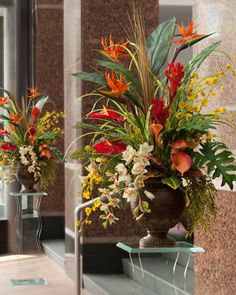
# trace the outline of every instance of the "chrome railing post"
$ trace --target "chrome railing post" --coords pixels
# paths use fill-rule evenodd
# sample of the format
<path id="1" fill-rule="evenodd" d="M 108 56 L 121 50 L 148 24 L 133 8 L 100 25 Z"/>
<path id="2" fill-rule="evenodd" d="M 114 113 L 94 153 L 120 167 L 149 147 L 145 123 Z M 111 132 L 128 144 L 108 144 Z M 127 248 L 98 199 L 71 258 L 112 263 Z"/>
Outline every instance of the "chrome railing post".
<path id="1" fill-rule="evenodd" d="M 96 198 L 91 200 L 87 202 L 81 204 L 76 207 L 74 211 L 74 234 L 75 232 L 74 239 L 75 261 L 75 295 L 81 295 L 82 281 L 82 272 L 81 253 L 81 245 L 80 240 L 81 238 L 78 233 L 77 222 L 77 221 L 81 219 L 81 214 L 82 210 L 86 207 L 92 206 L 95 200 L 99 200 L 100 198 L 98 197 Z"/>

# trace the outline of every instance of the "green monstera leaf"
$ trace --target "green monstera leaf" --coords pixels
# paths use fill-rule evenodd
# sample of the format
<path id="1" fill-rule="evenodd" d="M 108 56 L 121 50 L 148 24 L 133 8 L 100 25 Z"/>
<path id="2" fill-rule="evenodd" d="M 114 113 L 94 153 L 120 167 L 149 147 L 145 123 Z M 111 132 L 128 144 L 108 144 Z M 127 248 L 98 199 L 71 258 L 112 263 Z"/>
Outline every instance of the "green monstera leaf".
<path id="1" fill-rule="evenodd" d="M 194 152 L 193 157 L 194 161 L 193 162 L 195 166 L 200 168 L 206 166 L 208 175 L 212 175 L 213 179 L 220 177 L 222 177 L 222 181 L 221 186 L 224 186 L 226 184 L 233 190 L 233 182 L 236 181 L 236 167 L 233 163 L 235 160 L 232 154 L 228 149 L 224 143 L 220 142 L 209 142 L 204 144 L 203 143 L 199 152 Z"/>
<path id="2" fill-rule="evenodd" d="M 165 62 L 171 46 L 171 41 L 173 37 L 175 31 L 176 19 L 175 17 L 171 17 L 166 21 L 161 23 L 153 32 L 148 38 L 147 41 L 147 45 L 150 62 L 151 68 L 153 73 L 156 74 L 158 73 Z"/>

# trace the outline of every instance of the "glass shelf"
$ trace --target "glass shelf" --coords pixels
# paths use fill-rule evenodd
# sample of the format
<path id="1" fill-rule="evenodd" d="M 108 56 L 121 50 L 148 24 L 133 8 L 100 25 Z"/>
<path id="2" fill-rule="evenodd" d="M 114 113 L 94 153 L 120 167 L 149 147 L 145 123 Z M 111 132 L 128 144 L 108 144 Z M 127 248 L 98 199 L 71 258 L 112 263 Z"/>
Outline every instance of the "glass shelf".
<path id="1" fill-rule="evenodd" d="M 16 197 L 23 196 L 37 196 L 35 197 L 40 196 L 47 196 L 47 193 L 43 192 L 28 193 L 14 192 L 10 192 L 10 196 Z"/>
<path id="2" fill-rule="evenodd" d="M 136 246 L 133 246 L 125 244 L 120 242 L 116 244 L 117 247 L 131 254 L 135 254 L 154 253 L 201 253 L 205 252 L 204 248 L 196 246 L 192 244 L 182 241 L 178 242 L 176 242 L 175 246 L 169 247 L 146 248 L 140 248 Z"/>

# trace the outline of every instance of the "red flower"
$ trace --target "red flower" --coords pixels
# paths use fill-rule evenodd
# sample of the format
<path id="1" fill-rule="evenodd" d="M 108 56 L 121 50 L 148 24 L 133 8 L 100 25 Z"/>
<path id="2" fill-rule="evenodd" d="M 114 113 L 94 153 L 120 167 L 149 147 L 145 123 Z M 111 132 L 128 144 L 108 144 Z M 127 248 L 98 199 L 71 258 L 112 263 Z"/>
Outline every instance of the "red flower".
<path id="1" fill-rule="evenodd" d="M 182 151 L 178 151 L 178 152 L 175 153 L 175 152 L 171 154 L 173 168 L 174 168 L 180 172 L 182 174 L 190 169 L 192 165 L 192 159 L 187 153 Z"/>
<path id="2" fill-rule="evenodd" d="M 169 112 L 168 108 L 164 106 L 164 103 L 163 98 L 158 98 L 160 99 L 152 99 L 151 104 L 152 102 L 153 107 L 152 108 L 151 113 L 155 122 L 155 123 L 159 123 L 164 126 L 166 120 L 169 116 L 170 113 Z"/>
<path id="3" fill-rule="evenodd" d="M 8 104 L 8 97 L 0 97 L 0 106 L 2 107 L 6 104 Z"/>
<path id="4" fill-rule="evenodd" d="M 35 98 L 40 96 L 41 94 L 38 89 L 39 88 L 35 88 L 32 87 L 28 88 L 29 95 L 28 96 L 28 97 L 31 101 L 32 100 Z"/>
<path id="5" fill-rule="evenodd" d="M 108 91 L 104 90 L 100 90 L 99 92 L 107 95 L 118 96 L 118 97 L 123 95 L 125 93 L 129 86 L 129 83 L 124 83 L 122 75 L 122 73 L 121 72 L 119 78 L 116 77 L 116 75 L 113 70 L 110 74 L 110 72 L 105 72 L 105 78 L 109 87 L 112 90 Z"/>
<path id="6" fill-rule="evenodd" d="M 181 139 L 178 140 L 173 142 L 168 145 L 171 146 L 172 149 L 180 149 L 188 147 L 188 146 L 185 140 Z"/>
<path id="7" fill-rule="evenodd" d="M 0 129 L 0 135 L 10 135 L 10 132 L 4 129 Z"/>
<path id="8" fill-rule="evenodd" d="M 17 116 L 18 115 L 12 112 L 10 112 L 10 118 L 13 122 L 18 123 L 22 120 L 23 117 L 21 117 L 21 118 Z"/>
<path id="9" fill-rule="evenodd" d="M 188 41 L 189 42 L 197 38 L 204 36 L 203 34 L 198 34 L 193 32 L 194 26 L 194 24 L 192 20 L 191 23 L 185 28 L 182 21 L 182 26 L 178 25 L 178 24 L 176 25 L 179 30 L 179 31 L 181 35 L 183 37 L 177 40 L 173 40 L 172 43 L 175 43 L 180 44 L 184 43 Z"/>
<path id="10" fill-rule="evenodd" d="M 169 80 L 169 87 L 170 99 L 171 101 L 174 97 L 176 93 L 177 89 L 180 84 L 181 81 L 185 74 L 183 65 L 181 63 L 177 62 L 175 63 L 173 62 L 168 65 L 169 69 L 170 70 L 166 70 L 166 76 Z"/>
<path id="11" fill-rule="evenodd" d="M 116 140 L 112 141 L 105 140 L 93 146 L 93 147 L 97 153 L 108 155 L 116 154 L 120 154 L 124 151 L 126 150 L 127 145 L 120 140 Z"/>
<path id="12" fill-rule="evenodd" d="M 126 120 L 117 113 L 117 112 L 110 109 L 106 109 L 106 107 L 104 106 L 102 111 L 98 112 L 90 113 L 88 114 L 88 118 L 103 119 L 111 119 L 120 122 L 125 122 Z"/>
<path id="13" fill-rule="evenodd" d="M 41 152 L 39 156 L 42 157 L 46 157 L 47 159 L 51 159 L 52 155 L 51 151 L 48 149 L 48 145 L 46 144 L 40 144 L 39 149 L 40 153 Z"/>
<path id="14" fill-rule="evenodd" d="M 128 42 L 124 42 L 124 40 L 122 40 L 115 44 L 112 39 L 111 34 L 110 37 L 110 44 L 107 44 L 103 36 L 101 41 L 104 52 L 107 56 L 117 61 L 122 58 L 124 58 L 128 57 L 128 54 L 125 53 L 126 49 L 126 46 Z"/>
<path id="15" fill-rule="evenodd" d="M 38 107 L 33 107 L 31 110 L 31 114 L 33 118 L 33 121 L 36 122 L 39 117 L 40 113 L 40 111 Z"/>
<path id="16" fill-rule="evenodd" d="M 1 145 L 1 149 L 5 151 L 15 151 L 17 148 L 17 146 L 9 144 L 10 143 L 4 143 Z"/>

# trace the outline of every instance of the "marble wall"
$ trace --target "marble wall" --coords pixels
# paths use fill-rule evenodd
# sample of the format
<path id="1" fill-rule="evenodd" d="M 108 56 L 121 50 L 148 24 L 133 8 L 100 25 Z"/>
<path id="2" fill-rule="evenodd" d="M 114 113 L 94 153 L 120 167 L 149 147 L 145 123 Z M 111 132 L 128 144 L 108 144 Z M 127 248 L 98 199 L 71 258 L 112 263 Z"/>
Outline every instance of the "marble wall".
<path id="1" fill-rule="evenodd" d="M 195 295 L 231 295 L 235 294 L 236 286 L 236 281 L 235 277 L 236 269 L 236 241 L 235 237 L 236 223 L 236 193 L 220 189 L 218 190 L 217 203 L 219 212 L 213 223 L 211 230 L 208 232 L 198 229 L 195 234 L 195 244 L 205 247 L 206 253 L 201 255 L 196 255 L 195 262 Z M 235 13 L 236 9 L 236 0 L 195 0 L 193 8 L 193 18 L 195 21 L 198 32 L 208 34 L 206 33 L 217 32 L 208 39 L 208 44 L 222 40 L 221 48 L 219 49 L 233 57 L 236 55 L 236 39 L 232 37 L 236 32 L 236 17 Z M 226 78 L 225 83 L 225 91 L 217 98 L 212 101 L 210 107 L 214 109 L 220 105 L 226 107 L 229 115 L 236 111 L 236 77 L 231 75 L 230 78 Z M 218 52 L 211 57 L 203 64 L 202 71 L 205 74 L 213 73 L 221 67 L 224 68 L 227 63 L 230 62 L 224 54 Z M 226 127 L 222 127 L 217 130 L 218 137 L 225 141 L 230 147 L 236 156 L 235 131 Z M 194 55 L 206 46 L 206 42 L 198 45 L 194 46 Z"/>
<path id="2" fill-rule="evenodd" d="M 63 0 L 38 0 L 37 4 L 38 8 L 37 13 L 37 25 L 36 48 L 36 85 L 39 89 L 48 94 L 53 102 L 55 109 L 62 112 L 64 108 L 64 87 L 63 83 L 64 79 L 63 70 L 63 52 L 64 38 L 63 31 L 64 33 L 63 12 Z M 64 215 L 64 164 L 57 164 L 57 177 L 55 183 L 47 188 L 48 197 L 43 200 L 41 206 L 42 215 Z M 61 151 L 64 152 L 64 139 L 62 138 L 58 145 Z"/>

